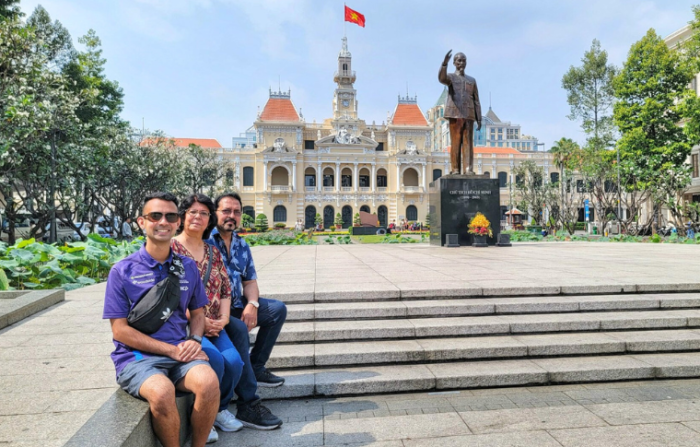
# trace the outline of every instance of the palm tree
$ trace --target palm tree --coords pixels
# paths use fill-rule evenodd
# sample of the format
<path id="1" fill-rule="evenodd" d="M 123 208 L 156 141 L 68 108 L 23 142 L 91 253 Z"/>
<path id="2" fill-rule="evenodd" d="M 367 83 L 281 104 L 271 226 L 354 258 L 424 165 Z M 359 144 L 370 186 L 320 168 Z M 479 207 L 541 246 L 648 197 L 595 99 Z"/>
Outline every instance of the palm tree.
<path id="1" fill-rule="evenodd" d="M 581 154 L 581 149 L 579 145 L 571 139 L 563 137 L 561 139 L 555 142 L 549 151 L 553 156 L 553 160 L 558 167 L 560 172 L 560 177 L 559 181 L 561 193 L 562 206 L 563 205 L 565 177 L 565 168 L 569 168 L 574 165 L 579 161 Z M 564 211 L 562 208 L 560 212 Z"/>

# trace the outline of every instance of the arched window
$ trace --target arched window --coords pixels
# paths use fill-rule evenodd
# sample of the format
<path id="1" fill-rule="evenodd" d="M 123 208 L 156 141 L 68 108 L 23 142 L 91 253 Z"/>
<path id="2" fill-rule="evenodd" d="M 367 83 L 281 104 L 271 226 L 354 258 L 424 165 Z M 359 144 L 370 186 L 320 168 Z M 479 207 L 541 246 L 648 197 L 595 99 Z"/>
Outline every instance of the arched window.
<path id="1" fill-rule="evenodd" d="M 381 227 L 387 227 L 387 220 L 388 214 L 387 207 L 381 204 L 378 208 L 378 218 Z"/>
<path id="2" fill-rule="evenodd" d="M 380 168 L 377 172 L 377 187 L 387 187 L 387 172 L 384 168 Z"/>
<path id="3" fill-rule="evenodd" d="M 491 178 L 491 171 L 486 171 L 482 174 L 486 175 L 487 178 Z"/>
<path id="4" fill-rule="evenodd" d="M 334 179 L 334 173 L 333 169 L 328 167 L 324 169 L 323 174 L 323 186 L 326 187 L 331 187 L 335 186 Z"/>
<path id="5" fill-rule="evenodd" d="M 243 186 L 254 186 L 254 168 L 248 166 L 243 168 Z"/>
<path id="6" fill-rule="evenodd" d="M 244 206 L 242 209 L 242 213 L 247 215 L 251 217 L 253 219 L 255 219 L 255 212 L 253 207 L 251 206 Z"/>
<path id="7" fill-rule="evenodd" d="M 418 173 L 415 169 L 411 168 L 407 168 L 403 174 L 403 186 L 419 186 L 419 178 Z"/>
<path id="8" fill-rule="evenodd" d="M 274 186 L 289 186 L 289 175 L 287 169 L 283 167 L 279 166 L 272 170 L 271 177 L 271 184 Z"/>
<path id="9" fill-rule="evenodd" d="M 344 187 L 352 187 L 353 174 L 351 169 L 349 168 L 344 168 L 341 172 L 341 186 Z"/>
<path id="10" fill-rule="evenodd" d="M 554 172 L 550 173 L 550 182 L 553 183 L 558 183 L 559 181 L 559 173 L 557 172 Z"/>
<path id="11" fill-rule="evenodd" d="M 442 176 L 442 170 L 440 169 L 433 169 L 433 181 L 437 180 L 438 179 Z"/>
<path id="12" fill-rule="evenodd" d="M 359 172 L 359 177 L 358 179 L 359 183 L 358 187 L 369 187 L 371 186 L 370 181 L 370 173 L 369 169 L 365 168 L 361 168 Z"/>
<path id="13" fill-rule="evenodd" d="M 324 228 L 328 229 L 333 227 L 334 223 L 334 209 L 332 206 L 328 205 L 324 207 L 323 214 L 323 224 Z"/>
<path id="14" fill-rule="evenodd" d="M 418 220 L 418 216 L 417 209 L 414 205 L 409 205 L 406 209 L 406 220 L 409 221 L 416 221 Z"/>
<path id="15" fill-rule="evenodd" d="M 307 167 L 305 170 L 304 185 L 307 187 L 315 187 L 316 185 L 316 172 L 314 168 L 312 167 Z"/>
<path id="16" fill-rule="evenodd" d="M 353 225 L 353 213 L 352 209 L 353 208 L 348 205 L 346 205 L 342 207 L 341 214 L 341 218 L 343 221 L 342 228 L 347 228 Z"/>
<path id="17" fill-rule="evenodd" d="M 342 66 L 343 71 L 346 72 L 347 72 L 348 68 L 348 66 L 345 62 Z"/>
<path id="18" fill-rule="evenodd" d="M 315 227 L 315 223 L 316 209 L 314 206 L 310 205 L 306 207 L 305 212 L 305 227 L 306 229 Z"/>
<path id="19" fill-rule="evenodd" d="M 285 207 L 281 205 L 279 205 L 274 208 L 273 215 L 273 222 L 286 222 L 287 220 L 287 212 Z"/>
<path id="20" fill-rule="evenodd" d="M 507 185 L 508 180 L 508 176 L 507 172 L 502 171 L 498 173 L 499 187 L 504 189 Z"/>
<path id="21" fill-rule="evenodd" d="M 370 207 L 366 205 L 362 205 L 360 208 L 361 213 L 362 212 L 365 212 L 370 213 Z"/>

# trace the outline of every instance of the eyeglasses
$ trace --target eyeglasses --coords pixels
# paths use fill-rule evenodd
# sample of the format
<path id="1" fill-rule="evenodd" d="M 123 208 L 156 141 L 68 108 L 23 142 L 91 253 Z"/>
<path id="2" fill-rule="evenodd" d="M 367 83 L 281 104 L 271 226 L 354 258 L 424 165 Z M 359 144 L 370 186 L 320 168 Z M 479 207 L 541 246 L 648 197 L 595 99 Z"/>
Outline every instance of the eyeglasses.
<path id="1" fill-rule="evenodd" d="M 232 214 L 236 216 L 241 216 L 242 212 L 239 210 L 233 211 L 235 210 L 229 209 L 225 209 L 216 211 L 222 212 L 220 213 L 225 216 L 227 215 L 231 215 Z"/>
<path id="2" fill-rule="evenodd" d="M 205 211 L 190 210 L 186 213 L 192 218 L 194 218 L 198 216 L 204 219 L 208 218 L 211 214 L 209 212 Z"/>
<path id="3" fill-rule="evenodd" d="M 168 223 L 176 223 L 179 219 L 179 213 L 168 213 L 156 212 L 152 212 L 141 216 L 148 220 L 155 223 L 160 222 L 164 216 Z"/>

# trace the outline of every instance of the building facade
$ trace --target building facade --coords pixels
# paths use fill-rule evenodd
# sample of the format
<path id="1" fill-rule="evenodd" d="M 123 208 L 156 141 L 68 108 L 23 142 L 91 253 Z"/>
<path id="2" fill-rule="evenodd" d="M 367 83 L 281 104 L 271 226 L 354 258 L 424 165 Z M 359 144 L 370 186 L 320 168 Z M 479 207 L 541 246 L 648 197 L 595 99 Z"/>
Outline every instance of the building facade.
<path id="1" fill-rule="evenodd" d="M 268 101 L 250 129 L 232 141 L 233 148 L 224 150 L 225 156 L 231 158 L 235 165 L 234 184 L 240 192 L 244 203 L 244 211 L 252 217 L 264 213 L 271 224 L 283 222 L 290 228 L 301 218 L 307 228 L 313 227 L 316 214 L 320 215 L 325 228 L 333 225 L 336 215 L 340 213 L 344 228 L 352 225 L 354 215 L 360 211 L 376 213 L 381 226 L 401 220 L 425 222 L 428 211 L 428 185 L 449 170 L 449 151 L 443 130 L 445 119 L 441 119 L 440 102 L 426 116 L 419 107 L 416 97 L 399 97 L 394 110 L 383 124 L 369 123 L 361 118 L 358 93 L 354 85 L 358 74 L 352 69 L 352 56 L 344 37 L 334 75 L 336 87 L 331 100 L 332 116 L 321 123 L 307 123 L 293 102 L 291 92 L 270 90 Z M 475 150 L 478 172 L 501 180 L 503 213 L 509 205 L 508 183 L 512 180 L 512 169 L 524 159 L 533 159 L 545 168 L 548 177 L 554 171 L 549 154 L 516 150 L 519 144 L 536 150 L 536 139 L 520 135 L 520 126 L 501 122 L 491 109 L 484 119 L 485 125 L 477 136 L 483 144 Z"/>
<path id="2" fill-rule="evenodd" d="M 692 150 L 688 162 L 691 166 L 692 170 L 691 177 L 692 177 L 691 184 L 684 196 L 685 200 L 698 203 L 700 200 L 700 171 L 699 167 L 700 145 L 696 145 Z M 679 49 L 681 45 L 690 39 L 693 35 L 693 31 L 691 25 L 687 25 L 665 38 L 667 46 L 672 49 Z M 700 74 L 699 72 L 691 82 L 690 88 L 695 91 L 696 95 L 700 95 Z"/>

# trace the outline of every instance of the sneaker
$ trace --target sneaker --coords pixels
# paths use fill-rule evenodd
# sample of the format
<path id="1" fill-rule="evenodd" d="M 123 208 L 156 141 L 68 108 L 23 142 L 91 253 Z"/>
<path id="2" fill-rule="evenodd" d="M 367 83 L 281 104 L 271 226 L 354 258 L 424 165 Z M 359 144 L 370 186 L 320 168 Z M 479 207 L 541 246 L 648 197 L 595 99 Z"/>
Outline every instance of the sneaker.
<path id="1" fill-rule="evenodd" d="M 235 432 L 240 430 L 243 428 L 243 424 L 230 412 L 226 408 L 217 414 L 214 424 L 215 426 L 223 431 L 228 432 Z"/>
<path id="2" fill-rule="evenodd" d="M 209 444 L 217 442 L 219 439 L 218 434 L 215 428 L 215 427 L 212 426 L 212 427 L 209 434 L 207 439 L 206 444 Z"/>
<path id="3" fill-rule="evenodd" d="M 280 386 L 285 382 L 284 378 L 277 376 L 270 372 L 267 368 L 263 368 L 261 372 L 255 374 L 258 386 L 272 388 Z"/>
<path id="4" fill-rule="evenodd" d="M 259 399 L 246 404 L 238 404 L 237 418 L 244 426 L 255 429 L 262 430 L 272 430 L 282 426 L 282 420 L 271 413 L 270 410 L 262 405 L 260 399 Z"/>

